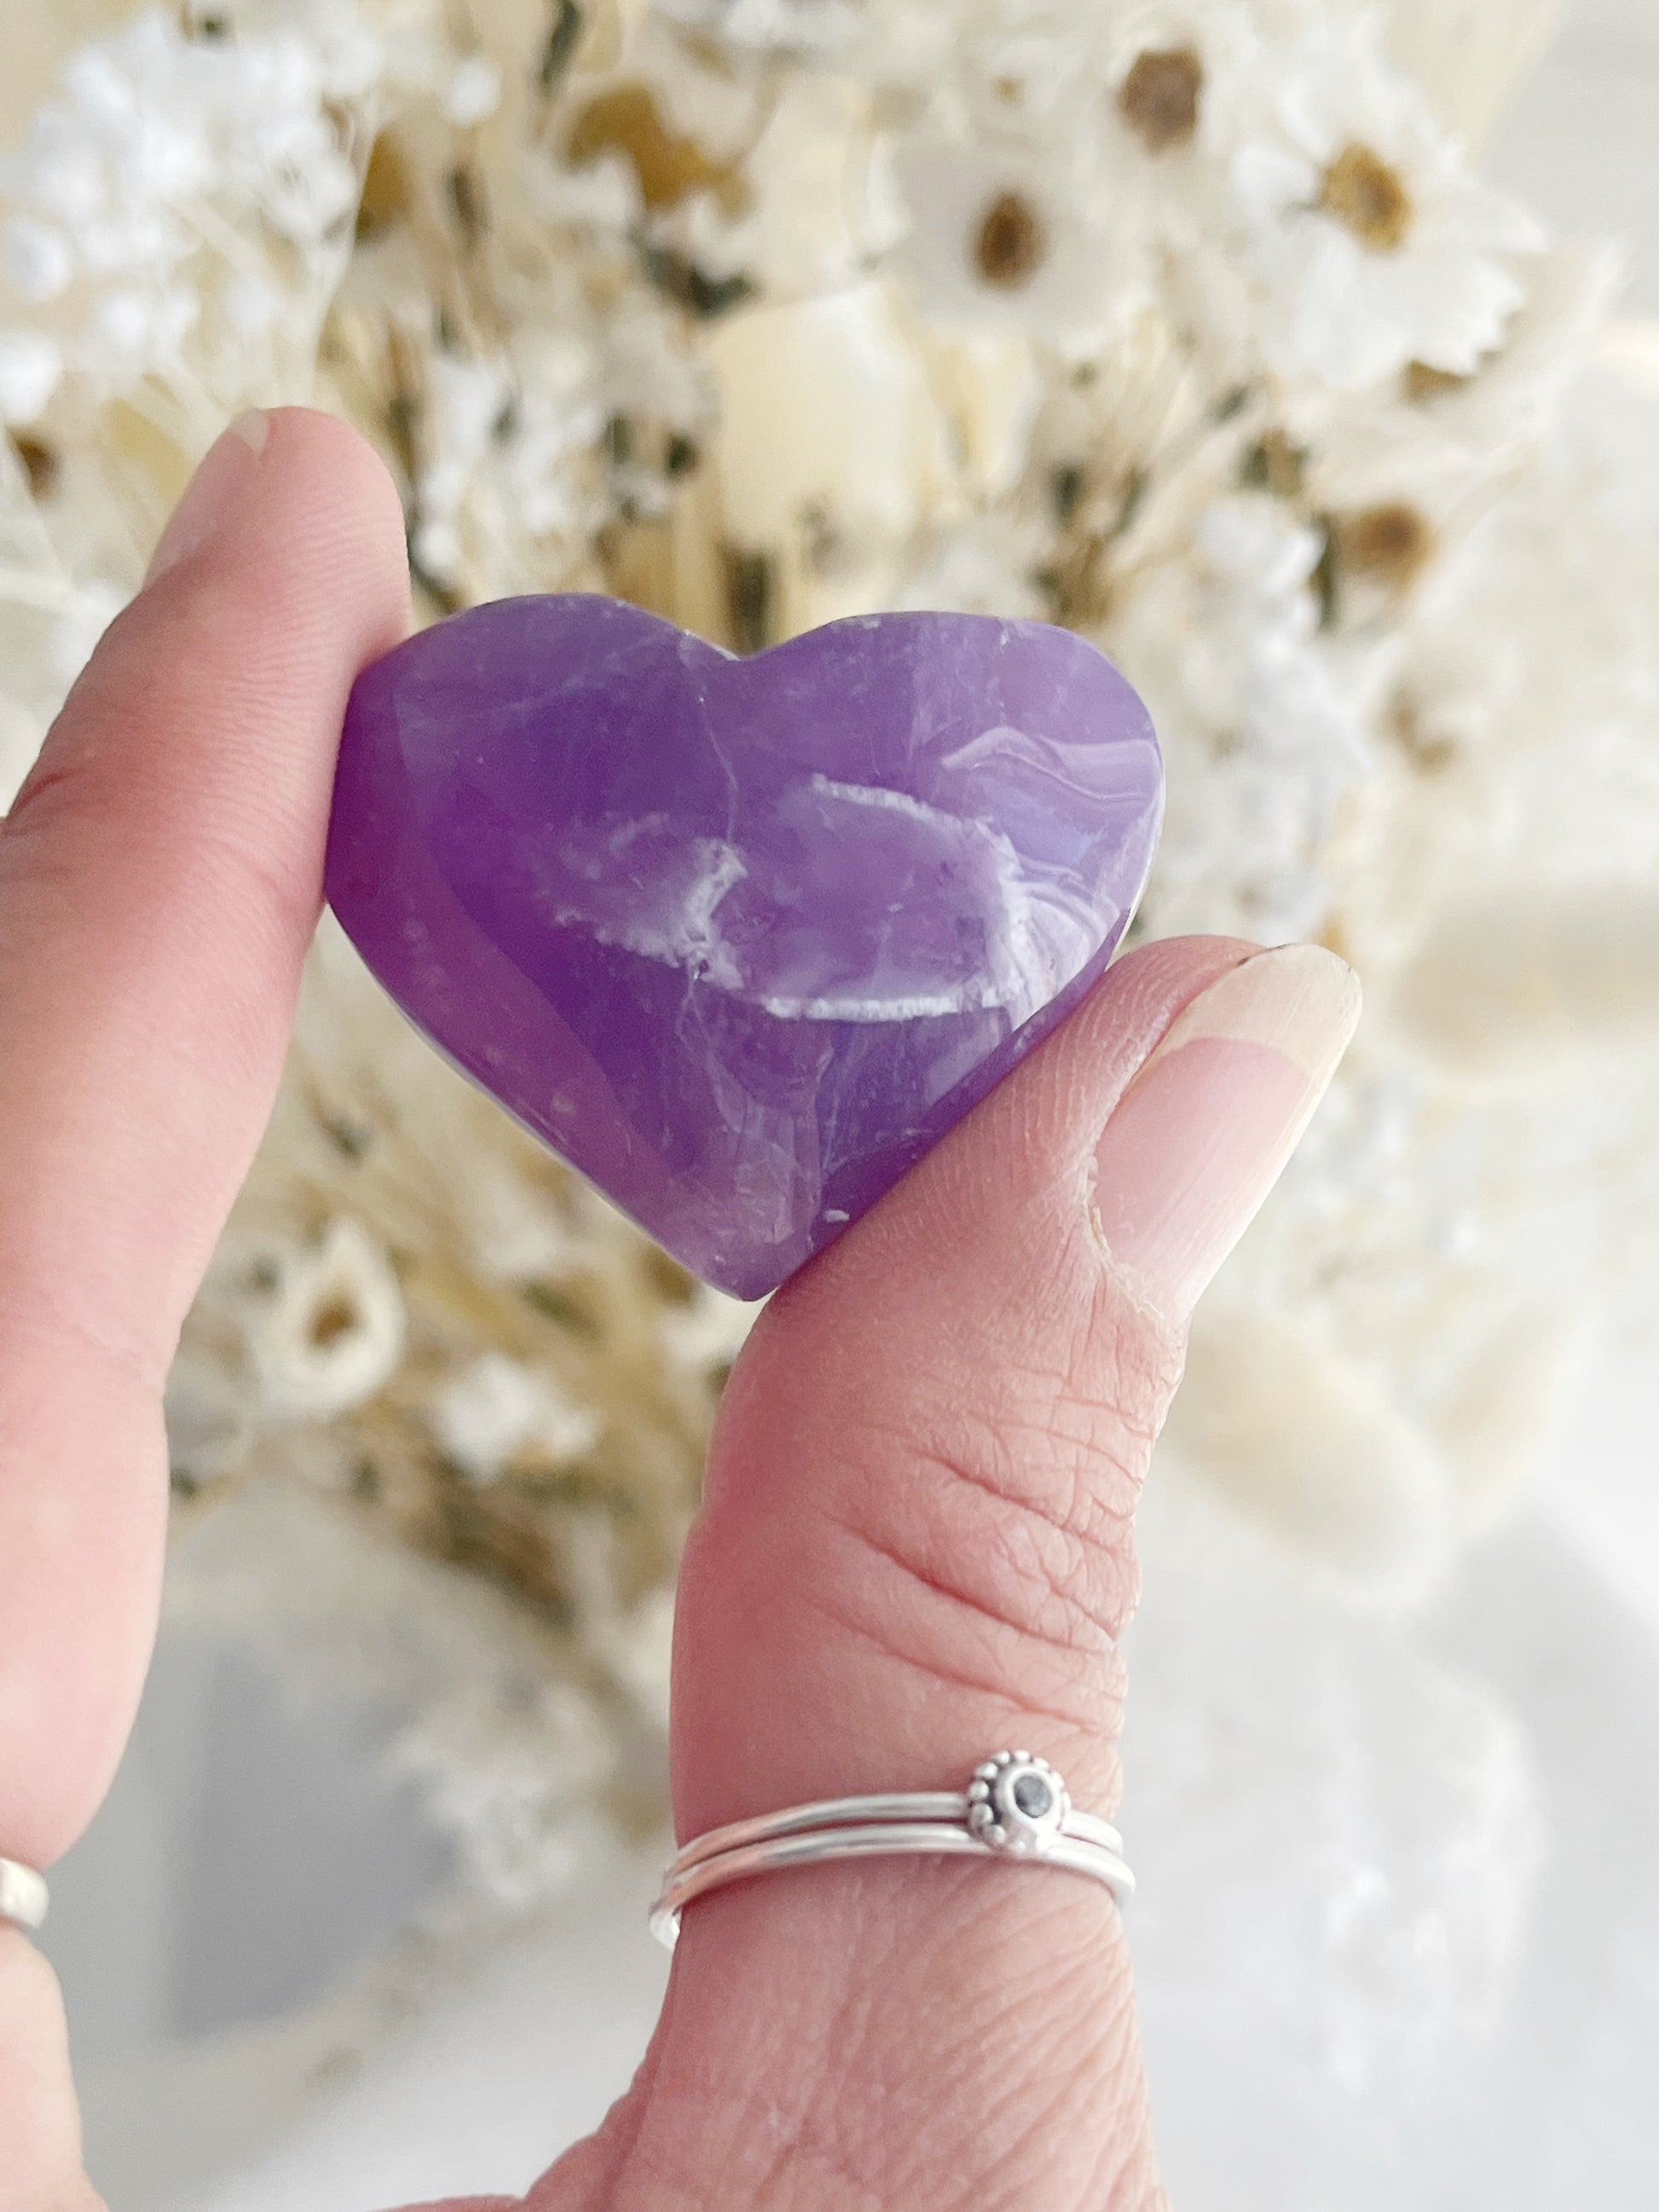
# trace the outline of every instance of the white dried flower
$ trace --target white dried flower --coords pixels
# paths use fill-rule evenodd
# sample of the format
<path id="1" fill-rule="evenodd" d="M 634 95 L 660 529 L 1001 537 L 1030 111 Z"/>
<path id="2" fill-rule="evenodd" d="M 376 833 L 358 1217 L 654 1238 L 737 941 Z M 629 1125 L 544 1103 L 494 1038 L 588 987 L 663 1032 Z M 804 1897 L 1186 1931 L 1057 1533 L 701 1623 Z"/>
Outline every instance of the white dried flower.
<path id="1" fill-rule="evenodd" d="M 356 1221 L 343 1218 L 331 1222 L 319 1243 L 267 1254 L 246 1311 L 247 1346 L 265 1408 L 280 1420 L 322 1422 L 347 1412 L 379 1391 L 393 1372 L 403 1352 L 405 1313 L 395 1273 L 386 1255 Z"/>
<path id="2" fill-rule="evenodd" d="M 454 576 L 463 557 L 459 517 L 472 477 L 488 455 L 493 432 L 512 396 L 513 380 L 507 364 L 500 360 L 470 360 L 443 354 L 432 362 L 428 380 L 432 455 L 416 483 L 419 519 L 411 545 L 416 561 L 426 572 L 447 580 Z"/>
<path id="3" fill-rule="evenodd" d="M 404 1731 L 395 1747 L 392 1765 L 420 1785 L 437 1823 L 455 1835 L 472 1879 L 486 1894 L 510 1911 L 526 1910 L 567 1884 L 591 1852 L 595 1802 L 615 1769 L 616 1750 L 611 1729 L 592 1698 L 568 1683 L 466 1685 L 436 1700 Z"/>
<path id="4" fill-rule="evenodd" d="M 715 34 L 738 49 L 829 52 L 849 44 L 863 27 L 854 0 L 657 0 L 663 15 L 690 27 Z"/>
<path id="5" fill-rule="evenodd" d="M 1034 578 L 1042 559 L 1040 538 L 1002 520 L 981 517 L 921 536 L 913 549 L 904 574 L 891 597 L 894 606 L 920 611 L 955 611 L 1016 619 L 1040 619 L 1047 611 Z"/>
<path id="6" fill-rule="evenodd" d="M 509 1282 L 560 1279 L 593 1257 L 593 1239 L 573 1206 L 557 1205 L 549 1194 L 514 1172 L 507 1161 L 481 1161 L 468 1194 L 467 1218 L 472 1262 L 486 1281 Z"/>
<path id="7" fill-rule="evenodd" d="M 3 268 L 6 280 L 16 297 L 27 305 L 38 305 L 58 297 L 68 287 L 75 272 L 75 255 L 66 234 L 56 225 L 26 216 L 16 216 L 6 226 L 3 247 Z"/>
<path id="8" fill-rule="evenodd" d="M 890 261 L 921 314 L 945 330 L 971 333 L 1015 330 L 1078 355 L 1099 348 L 1135 302 L 1134 271 L 1123 228 L 1111 222 L 1109 195 L 1075 164 L 1068 169 L 1061 157 L 917 132 L 895 149 L 894 170 L 906 233 Z"/>
<path id="9" fill-rule="evenodd" d="M 349 142 L 352 102 L 366 100 L 381 66 L 380 45 L 356 25 L 335 40 L 302 36 L 288 27 L 219 41 L 190 39 L 173 16 L 149 8 L 112 36 L 76 51 L 17 152 L 0 165 L 0 196 L 10 207 L 5 258 L 14 297 L 39 313 L 40 328 L 9 328 L 0 303 L 0 358 L 13 356 L 13 393 L 0 392 L 12 420 L 34 420 L 56 389 L 52 358 L 107 394 L 151 378 L 207 423 L 246 395 L 251 363 L 224 342 L 234 335 L 245 343 L 258 319 L 248 313 L 252 288 L 267 287 L 301 322 L 313 352 L 317 319 L 345 257 L 358 179 Z"/>
<path id="10" fill-rule="evenodd" d="M 1196 519 L 1188 560 L 1156 570 L 1127 608 L 1117 640 L 1126 664 L 1152 703 L 1170 761 L 1170 807 L 1155 892 L 1159 928 L 1230 930 L 1274 943 L 1318 932 L 1329 912 L 1334 886 L 1322 859 L 1338 804 L 1367 766 L 1369 746 L 1362 713 L 1317 640 L 1318 612 L 1311 582 L 1322 553 L 1320 537 L 1275 500 L 1248 493 L 1211 503 Z M 1214 866 L 1218 845 L 1231 846 L 1231 863 L 1224 872 Z"/>
<path id="11" fill-rule="evenodd" d="M 1366 26 L 1349 18 L 1320 18 L 1292 39 L 1261 47 L 1258 82 L 1242 90 L 1232 125 L 1237 135 L 1229 165 L 1232 207 L 1247 264 L 1261 289 L 1261 343 L 1269 364 L 1290 378 L 1316 377 L 1340 391 L 1358 390 L 1398 374 L 1413 360 L 1451 374 L 1469 374 L 1498 343 L 1525 297 L 1524 262 L 1545 243 L 1540 226 L 1518 206 L 1475 181 L 1418 89 L 1386 63 Z"/>
<path id="12" fill-rule="evenodd" d="M 47 332 L 28 328 L 0 329 L 0 422 L 21 424 L 34 422 L 45 410 L 61 380 L 64 365 L 61 348 Z"/>
<path id="13" fill-rule="evenodd" d="M 476 125 L 493 115 L 500 105 L 502 88 L 500 70 L 486 55 L 472 53 L 459 63 L 450 77 L 444 92 L 443 105 L 446 118 L 459 128 Z"/>
<path id="14" fill-rule="evenodd" d="M 593 1411 L 574 1403 L 549 1373 L 532 1369 L 499 1352 L 482 1355 L 443 1383 L 433 1400 L 432 1423 L 444 1451 L 476 1482 L 499 1478 L 509 1461 L 522 1452 L 558 1464 L 580 1457 L 599 1440 L 602 1425 Z"/>

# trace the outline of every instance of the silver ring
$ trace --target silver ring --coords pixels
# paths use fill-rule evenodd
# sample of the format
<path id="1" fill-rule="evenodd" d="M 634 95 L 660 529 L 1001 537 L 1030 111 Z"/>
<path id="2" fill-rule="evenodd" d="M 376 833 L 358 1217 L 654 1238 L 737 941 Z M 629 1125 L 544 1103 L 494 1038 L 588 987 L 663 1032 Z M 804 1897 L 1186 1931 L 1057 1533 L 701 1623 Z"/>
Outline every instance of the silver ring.
<path id="1" fill-rule="evenodd" d="M 0 1856 L 0 1922 L 9 1922 L 27 1930 L 39 1929 L 46 1917 L 48 1904 L 48 1887 L 40 1874 L 21 1863 Z"/>
<path id="2" fill-rule="evenodd" d="M 1055 1867 L 1099 1880 L 1121 1903 L 1134 1892 L 1134 1878 L 1122 1858 L 1120 1833 L 1103 1818 L 1074 1809 L 1062 1778 L 1049 1763 L 1025 1751 L 1000 1752 L 981 1763 L 963 1791 L 856 1796 L 804 1805 L 718 1827 L 684 1845 L 668 1867 L 650 1917 L 651 1930 L 670 1950 L 676 1945 L 684 1907 L 731 1881 L 838 1858 L 915 1854 L 971 1856 Z"/>

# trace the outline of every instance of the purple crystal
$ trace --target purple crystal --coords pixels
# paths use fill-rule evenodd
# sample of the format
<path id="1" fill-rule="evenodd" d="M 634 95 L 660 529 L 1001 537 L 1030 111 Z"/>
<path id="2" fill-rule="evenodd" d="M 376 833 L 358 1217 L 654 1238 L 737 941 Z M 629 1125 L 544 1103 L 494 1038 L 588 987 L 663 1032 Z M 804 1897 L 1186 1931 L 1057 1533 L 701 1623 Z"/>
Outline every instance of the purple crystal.
<path id="1" fill-rule="evenodd" d="M 369 966 L 411 1019 L 451 1058 L 704 1279 L 747 1298 L 764 1294 L 865 1211 L 1055 1024 L 1103 969 L 1129 921 L 1156 844 L 1163 788 L 1158 750 L 1146 712 L 1124 678 L 1086 642 L 1043 625 L 949 614 L 852 617 L 741 660 L 629 605 L 593 596 L 503 600 L 452 618 L 405 641 L 359 678 L 345 720 L 327 862 L 327 895 Z"/>

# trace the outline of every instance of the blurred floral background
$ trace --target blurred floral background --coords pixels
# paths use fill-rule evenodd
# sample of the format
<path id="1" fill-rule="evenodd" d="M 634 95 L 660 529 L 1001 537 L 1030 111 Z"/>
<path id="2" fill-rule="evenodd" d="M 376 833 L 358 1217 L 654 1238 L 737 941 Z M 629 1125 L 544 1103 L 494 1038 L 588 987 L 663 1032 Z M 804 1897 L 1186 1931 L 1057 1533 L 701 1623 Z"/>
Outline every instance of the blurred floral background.
<path id="1" fill-rule="evenodd" d="M 1524 1736 L 1500 1705 L 1393 1651 L 1516 1504 L 1608 1331 L 1659 1346 L 1659 343 L 1620 307 L 1618 248 L 1559 235 L 1483 176 L 1487 140 L 1551 27 L 1535 0 L 189 0 L 168 9 L 66 0 L 46 15 L 9 0 L 0 244 L 0 800 L 15 787 L 68 681 L 126 596 L 194 459 L 243 404 L 305 398 L 350 416 L 403 487 L 421 618 L 514 592 L 592 588 L 635 599 L 740 652 L 872 607 L 960 608 L 1061 622 L 1103 646 L 1152 702 L 1169 761 L 1170 824 L 1137 934 L 1207 928 L 1327 942 L 1362 971 L 1366 1022 L 1304 1151 L 1200 1313 L 1147 1540 L 1175 1627 L 1151 1650 L 1132 1786 L 1153 1826 L 1218 1816 L 1228 1765 L 1275 1716 L 1264 1819 L 1312 1822 L 1310 1931 L 1265 1914 L 1257 1942 L 1337 1965 L 1294 2018 L 1312 2081 L 1401 2094 L 1497 2006 L 1537 1883 L 1536 1790 Z M 454 1856 L 447 1910 L 473 1926 L 532 1911 L 660 1817 L 672 1578 L 719 1389 L 753 1312 L 697 1285 L 437 1060 L 325 925 L 277 1115 L 187 1334 L 169 1393 L 178 1530 L 170 1614 L 279 1650 L 286 1673 L 397 1708 L 388 1756 Z M 1149 1942 L 1178 1990 L 1206 1971 L 1152 1910 Z M 1261 1664 L 1245 1715 L 1217 1656 L 1231 1636 Z M 1318 1653 L 1325 1705 L 1263 1685 Z"/>

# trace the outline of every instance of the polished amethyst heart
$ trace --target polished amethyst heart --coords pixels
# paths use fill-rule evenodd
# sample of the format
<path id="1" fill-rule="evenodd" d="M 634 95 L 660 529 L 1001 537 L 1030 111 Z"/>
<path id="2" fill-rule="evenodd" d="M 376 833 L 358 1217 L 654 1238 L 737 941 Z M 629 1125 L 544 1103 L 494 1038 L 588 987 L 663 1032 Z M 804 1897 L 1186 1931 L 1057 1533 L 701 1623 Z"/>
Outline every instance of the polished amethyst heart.
<path id="1" fill-rule="evenodd" d="M 410 638 L 359 678 L 345 719 L 327 861 L 328 897 L 369 966 L 407 1014 L 445 1053 L 705 1280 L 747 1298 L 767 1292 L 866 1210 L 1056 1024 L 1104 967 L 1129 921 L 1153 854 L 1163 798 L 1159 750 L 1143 704 L 1108 661 L 1076 635 L 1035 623 L 921 612 L 849 618 L 741 660 L 633 607 L 595 596 L 500 601 Z"/>

